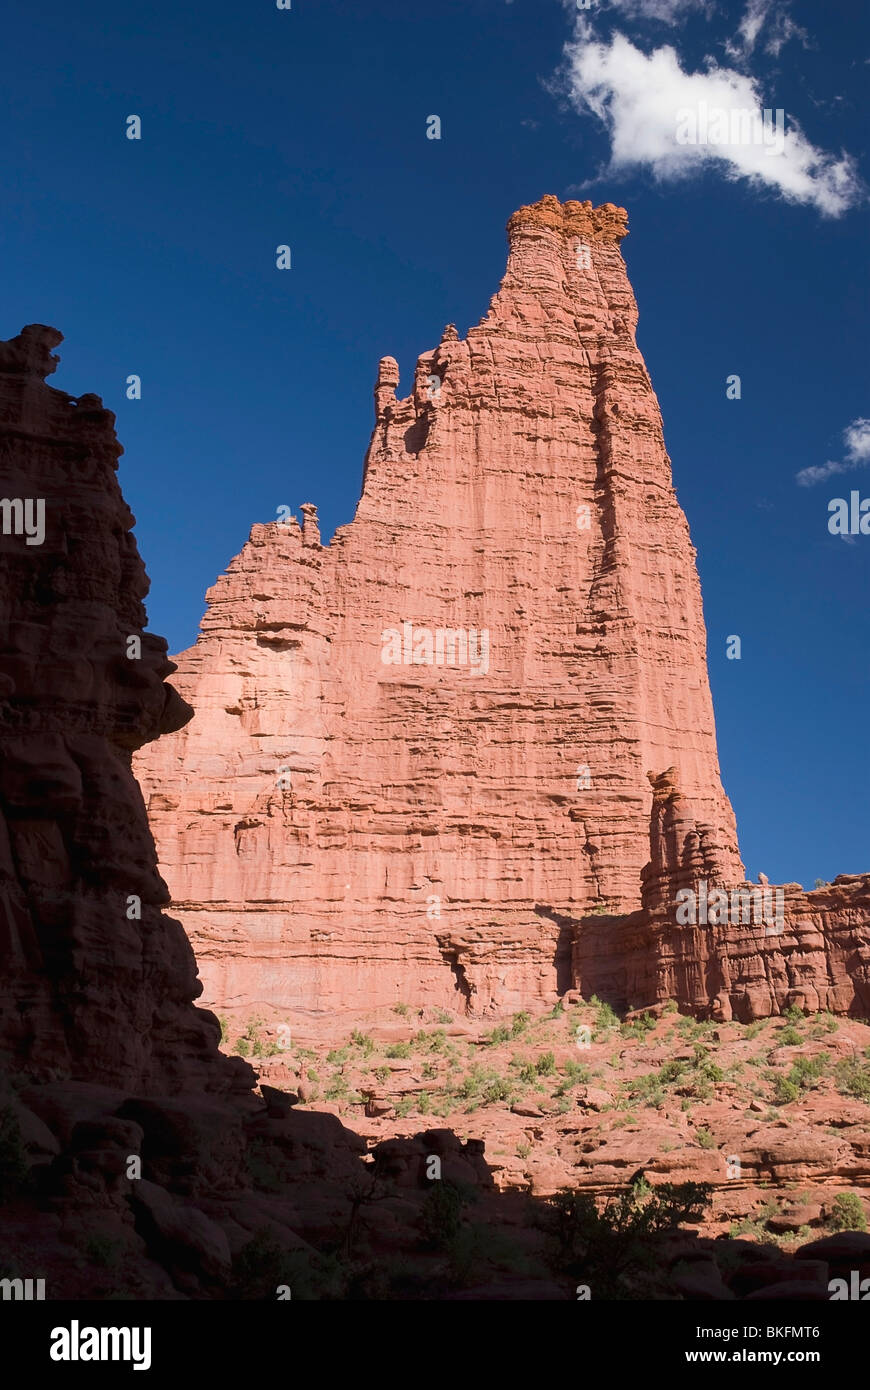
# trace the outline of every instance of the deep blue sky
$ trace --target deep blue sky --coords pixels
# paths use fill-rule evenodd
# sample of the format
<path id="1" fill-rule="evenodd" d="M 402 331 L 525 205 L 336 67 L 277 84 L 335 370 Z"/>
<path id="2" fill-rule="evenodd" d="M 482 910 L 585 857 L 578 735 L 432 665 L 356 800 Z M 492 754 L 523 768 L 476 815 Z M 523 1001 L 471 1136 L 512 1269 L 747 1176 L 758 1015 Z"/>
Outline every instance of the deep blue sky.
<path id="1" fill-rule="evenodd" d="M 844 542 L 827 534 L 827 501 L 855 487 L 870 496 L 868 466 L 809 489 L 795 485 L 797 470 L 843 457 L 842 429 L 868 414 L 866 201 L 835 218 L 711 171 L 673 184 L 642 168 L 607 173 L 608 133 L 551 86 L 574 20 L 558 0 L 440 0 L 434 5 L 382 0 L 294 0 L 290 13 L 265 0 L 153 0 L 145 5 L 14 1 L 5 18 L 2 70 L 3 338 L 30 321 L 54 324 L 66 335 L 54 384 L 74 394 L 95 390 L 118 415 L 122 488 L 137 518 L 137 539 L 151 577 L 150 624 L 177 651 L 194 641 L 206 590 L 246 540 L 251 523 L 275 519 L 278 505 L 316 501 L 325 538 L 353 516 L 372 419 L 372 390 L 379 357 L 397 356 L 405 394 L 417 354 L 435 345 L 448 320 L 463 333 L 483 315 L 504 271 L 506 217 L 547 192 L 627 205 L 631 232 L 623 247 L 640 307 L 639 340 L 661 402 L 677 490 L 699 553 L 723 776 L 736 811 L 747 869 L 782 883 L 870 869 L 867 755 L 870 536 Z M 795 3 L 789 12 L 809 36 L 753 63 L 768 106 L 782 106 L 821 150 L 849 150 L 867 178 L 868 21 L 861 6 Z M 609 20 L 643 49 L 673 42 L 692 71 L 736 29 L 743 7 L 731 4 L 673 27 L 613 13 Z M 444 123 L 441 142 L 425 139 L 425 117 L 436 112 Z M 275 270 L 277 244 L 291 244 L 293 270 Z M 125 400 L 125 378 L 142 375 L 143 400 Z M 143 118 L 142 142 L 124 138 L 129 113 Z M 725 377 L 741 374 L 742 400 L 726 401 Z M 742 636 L 742 661 L 725 660 L 725 638 Z"/>

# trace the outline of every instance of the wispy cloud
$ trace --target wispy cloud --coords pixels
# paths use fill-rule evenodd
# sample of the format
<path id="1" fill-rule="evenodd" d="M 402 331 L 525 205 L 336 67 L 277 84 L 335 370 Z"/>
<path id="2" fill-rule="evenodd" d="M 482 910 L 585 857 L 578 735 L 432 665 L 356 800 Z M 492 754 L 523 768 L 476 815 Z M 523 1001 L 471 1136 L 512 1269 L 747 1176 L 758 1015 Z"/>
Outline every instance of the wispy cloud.
<path id="1" fill-rule="evenodd" d="M 707 0 L 611 0 L 608 9 L 615 10 L 628 19 L 658 20 L 665 23 L 674 24 L 683 21 L 690 13 L 700 11 L 709 13 L 713 7 Z"/>
<path id="2" fill-rule="evenodd" d="M 707 60 L 706 71 L 686 72 L 675 49 L 670 44 L 645 53 L 618 31 L 605 40 L 596 40 L 588 23 L 581 16 L 573 38 L 566 46 L 564 81 L 570 101 L 578 111 L 591 112 L 606 127 L 610 140 L 610 173 L 644 166 L 659 180 L 678 180 L 714 165 L 730 180 L 744 180 L 754 187 L 771 189 L 789 202 L 812 205 L 825 216 L 837 217 L 860 200 L 865 194 L 852 157 L 845 153 L 835 156 L 812 145 L 792 118 L 779 150 L 760 142 L 704 143 L 679 143 L 677 136 L 680 111 L 707 109 L 729 113 L 754 112 L 760 123 L 764 101 L 755 78 Z"/>
<path id="3" fill-rule="evenodd" d="M 821 465 L 808 466 L 796 473 L 796 480 L 799 485 L 808 487 L 824 481 L 833 475 L 848 472 L 870 463 L 870 419 L 857 418 L 842 432 L 845 448 L 845 459 L 841 461 L 828 461 Z"/>
<path id="4" fill-rule="evenodd" d="M 792 39 L 799 39 L 805 46 L 808 41 L 807 32 L 792 19 L 788 12 L 787 5 L 777 0 L 750 0 L 741 19 L 736 36 L 726 43 L 726 51 L 733 60 L 746 59 L 763 38 L 761 46 L 766 53 L 776 57 L 787 42 Z"/>

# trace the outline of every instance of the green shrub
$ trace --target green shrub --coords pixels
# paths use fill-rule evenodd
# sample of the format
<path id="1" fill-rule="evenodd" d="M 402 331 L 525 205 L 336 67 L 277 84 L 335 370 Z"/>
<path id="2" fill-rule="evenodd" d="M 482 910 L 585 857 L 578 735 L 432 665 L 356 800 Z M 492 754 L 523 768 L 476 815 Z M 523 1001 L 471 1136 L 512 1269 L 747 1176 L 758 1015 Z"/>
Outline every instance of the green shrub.
<path id="1" fill-rule="evenodd" d="M 420 1229 L 426 1246 L 443 1251 L 457 1234 L 462 1224 L 462 1211 L 467 1199 L 463 1189 L 449 1180 L 436 1180 L 432 1185 L 424 1200 L 419 1220 Z"/>
<path id="2" fill-rule="evenodd" d="M 795 1058 L 787 1077 L 780 1074 L 773 1074 L 771 1078 L 774 1085 L 774 1104 L 779 1105 L 787 1104 L 797 1099 L 804 1090 L 814 1089 L 826 1069 L 830 1059 L 828 1054 L 821 1053 L 814 1057 L 800 1056 Z"/>
<path id="3" fill-rule="evenodd" d="M 365 1034 L 358 1030 L 353 1030 L 351 1036 L 350 1043 L 355 1047 L 362 1052 L 364 1056 L 368 1056 L 375 1051 L 375 1043 L 369 1035 Z"/>
<path id="4" fill-rule="evenodd" d="M 778 1036 L 778 1044 L 785 1046 L 799 1045 L 802 1041 L 802 1037 L 800 1033 L 796 1028 L 789 1026 L 782 1030 Z"/>
<path id="5" fill-rule="evenodd" d="M 244 1058 L 248 1057 L 250 1053 L 250 1041 L 244 1036 L 237 1039 L 235 1046 L 235 1054 Z"/>
<path id="6" fill-rule="evenodd" d="M 558 1097 L 580 1084 L 588 1084 L 590 1077 L 590 1068 L 572 1060 L 565 1064 L 563 1078 L 556 1092 Z"/>
<path id="7" fill-rule="evenodd" d="M 635 1019 L 621 1024 L 621 1033 L 624 1038 L 643 1040 L 647 1033 L 655 1029 L 657 1021 L 653 1016 L 646 1012 Z"/>
<path id="8" fill-rule="evenodd" d="M 505 1042 L 509 1040 L 511 1036 L 509 1028 L 505 1025 L 498 1025 L 490 1034 L 486 1036 L 485 1041 L 490 1045 L 497 1045 Z"/>
<path id="9" fill-rule="evenodd" d="M 832 1213 L 827 1224 L 832 1231 L 848 1230 L 853 1231 L 867 1231 L 867 1223 L 863 1204 L 860 1198 L 854 1193 L 839 1193 L 834 1200 Z"/>
<path id="10" fill-rule="evenodd" d="M 660 1083 L 664 1085 L 673 1083 L 681 1079 L 685 1073 L 685 1067 L 683 1062 L 675 1059 L 666 1062 L 662 1065 L 657 1074 Z"/>
<path id="11" fill-rule="evenodd" d="M 695 1131 L 695 1136 L 698 1143 L 703 1149 L 712 1149 L 716 1147 L 716 1140 L 712 1132 L 705 1128 L 700 1128 Z"/>
<path id="12" fill-rule="evenodd" d="M 707 1184 L 664 1184 L 652 1189 L 641 1180 L 608 1200 L 600 1212 L 592 1195 L 586 1192 L 564 1190 L 548 1200 L 542 1220 L 551 1242 L 550 1263 L 557 1271 L 588 1282 L 596 1299 L 629 1298 L 633 1296 L 623 1281 L 625 1275 L 655 1271 L 660 1257 L 659 1250 L 650 1238 L 661 1232 L 675 1230 L 686 1221 L 697 1221 L 710 1201 L 711 1186 Z"/>
<path id="13" fill-rule="evenodd" d="M 863 1064 L 858 1058 L 844 1058 L 837 1063 L 834 1074 L 836 1087 L 842 1093 L 870 1103 L 870 1066 Z"/>
<path id="14" fill-rule="evenodd" d="M 407 1042 L 399 1042 L 392 1045 L 386 1049 L 385 1056 L 390 1059 L 406 1059 L 411 1057 L 412 1053 L 411 1043 Z"/>
<path id="15" fill-rule="evenodd" d="M 800 1095 L 799 1087 L 785 1076 L 780 1074 L 774 1078 L 774 1093 L 773 1100 L 775 1105 L 783 1105 L 788 1104 L 798 1099 Z"/>
<path id="16" fill-rule="evenodd" d="M 234 1258 L 230 1296 L 238 1300 L 274 1300 L 280 1286 L 290 1287 L 292 1301 L 337 1300 L 345 1294 L 347 1274 L 337 1255 L 322 1255 L 315 1252 L 285 1250 L 268 1229 L 262 1229 L 253 1236 Z"/>
<path id="17" fill-rule="evenodd" d="M 594 994 L 589 1001 L 590 1005 L 596 1009 L 595 1028 L 601 1030 L 620 1027 L 620 1020 L 610 1005 L 600 1000 Z"/>
<path id="18" fill-rule="evenodd" d="M 510 1066 L 517 1069 L 519 1082 L 529 1085 L 534 1084 L 537 1078 L 537 1073 L 534 1062 L 515 1057 L 511 1059 Z"/>
<path id="19" fill-rule="evenodd" d="M 548 1051 L 540 1056 L 535 1063 L 535 1070 L 538 1075 L 550 1075 L 556 1071 L 555 1055 L 552 1051 Z"/>
<path id="20" fill-rule="evenodd" d="M 512 1089 L 509 1081 L 501 1077 L 494 1077 L 486 1083 L 482 1092 L 482 1098 L 485 1103 L 493 1103 L 507 1100 L 511 1097 Z"/>
<path id="21" fill-rule="evenodd" d="M 819 1053 L 814 1057 L 800 1056 L 795 1058 L 788 1077 L 803 1089 L 812 1089 L 820 1078 L 825 1072 L 830 1059 L 828 1053 Z"/>
<path id="22" fill-rule="evenodd" d="M 634 1100 L 640 1100 L 643 1104 L 657 1108 L 665 1104 L 666 1096 L 661 1086 L 660 1073 L 656 1072 L 642 1075 L 622 1083 L 627 1096 Z"/>
<path id="23" fill-rule="evenodd" d="M 404 1003 L 398 1003 L 392 1007 L 392 1011 L 398 1015 L 403 1016 L 401 1017 L 407 1016 L 410 1011 L 409 1006 Z"/>
<path id="24" fill-rule="evenodd" d="M 515 1038 L 521 1035 L 528 1027 L 530 1020 L 530 1015 L 524 1011 L 519 1011 L 512 1019 L 510 1030 L 510 1037 Z"/>

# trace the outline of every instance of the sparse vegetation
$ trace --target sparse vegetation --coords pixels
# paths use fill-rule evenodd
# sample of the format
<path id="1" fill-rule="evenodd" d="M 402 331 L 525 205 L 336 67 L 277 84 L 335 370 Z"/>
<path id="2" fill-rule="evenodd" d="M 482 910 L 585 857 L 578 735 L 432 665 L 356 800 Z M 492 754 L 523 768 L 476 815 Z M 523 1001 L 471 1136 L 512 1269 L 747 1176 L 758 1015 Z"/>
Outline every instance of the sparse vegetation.
<path id="1" fill-rule="evenodd" d="M 829 1229 L 833 1231 L 849 1230 L 863 1232 L 867 1230 L 867 1222 L 863 1204 L 860 1198 L 854 1193 L 839 1193 L 834 1199 L 832 1212 L 828 1220 Z"/>
<path id="2" fill-rule="evenodd" d="M 870 1103 L 870 1066 L 862 1062 L 858 1057 L 841 1059 L 837 1064 L 834 1071 L 835 1086 L 840 1093 Z"/>
<path id="3" fill-rule="evenodd" d="M 596 1010 L 594 1026 L 596 1031 L 603 1031 L 620 1027 L 620 1020 L 610 1005 L 600 1000 L 597 996 L 593 995 L 588 1004 Z"/>
<path id="4" fill-rule="evenodd" d="M 797 1100 L 804 1090 L 815 1088 L 828 1067 L 829 1054 L 821 1053 L 814 1057 L 800 1056 L 795 1059 L 787 1076 L 776 1072 L 768 1075 L 773 1084 L 774 1090 L 773 1100 L 775 1105 L 785 1105 Z"/>
<path id="5" fill-rule="evenodd" d="M 678 1228 L 682 1223 L 698 1220 L 710 1200 L 710 1186 L 705 1184 L 664 1184 L 653 1189 L 641 1180 L 616 1197 L 609 1198 L 600 1211 L 590 1193 L 564 1190 L 549 1200 L 544 1225 L 551 1239 L 551 1258 L 553 1267 L 589 1284 L 598 1299 L 623 1299 L 642 1296 L 639 1286 L 652 1277 L 656 1263 L 650 1236 Z"/>
<path id="6" fill-rule="evenodd" d="M 621 1026 L 621 1033 L 624 1038 L 629 1039 L 643 1040 L 649 1032 L 655 1029 L 657 1021 L 653 1016 L 646 1012 L 635 1019 L 627 1022 L 623 1022 Z"/>

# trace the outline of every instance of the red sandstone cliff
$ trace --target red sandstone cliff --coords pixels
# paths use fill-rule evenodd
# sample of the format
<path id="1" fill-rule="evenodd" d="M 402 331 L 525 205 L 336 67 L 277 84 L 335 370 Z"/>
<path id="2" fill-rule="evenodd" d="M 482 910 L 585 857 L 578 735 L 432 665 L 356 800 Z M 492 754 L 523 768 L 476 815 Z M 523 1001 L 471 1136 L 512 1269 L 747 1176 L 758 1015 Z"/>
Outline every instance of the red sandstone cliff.
<path id="1" fill-rule="evenodd" d="M 650 824 L 650 858 L 642 873 L 642 909 L 625 917 L 590 917 L 572 923 L 573 983 L 586 999 L 595 993 L 624 1009 L 642 1008 L 675 1000 L 683 1011 L 705 1018 L 746 1023 L 797 1008 L 808 1013 L 823 1011 L 866 1019 L 870 1014 L 870 874 L 840 875 L 831 883 L 807 893 L 799 884 L 774 885 L 742 883 L 732 877 L 709 826 L 697 823 L 689 799 L 681 793 L 674 767 L 657 777 L 650 775 L 654 795 Z"/>
<path id="2" fill-rule="evenodd" d="M 198 713 L 193 723 L 136 758 L 164 875 L 199 958 L 209 1002 L 323 1009 L 406 1001 L 500 1008 L 549 997 L 570 983 L 570 936 L 557 914 L 632 910 L 647 849 L 650 796 L 646 767 L 678 764 L 684 789 L 715 837 L 729 879 L 742 880 L 733 813 L 720 783 L 699 585 L 687 524 L 673 490 L 658 404 L 635 340 L 636 306 L 620 250 L 626 212 L 547 198 L 510 218 L 508 270 L 485 318 L 461 340 L 452 326 L 418 362 L 412 394 L 397 400 L 398 365 L 383 358 L 376 388 L 376 419 L 355 519 L 322 547 L 313 506 L 304 506 L 302 523 L 254 525 L 249 542 L 212 589 L 199 640 L 179 657 L 176 685 Z"/>
<path id="3" fill-rule="evenodd" d="M 143 633 L 148 582 L 131 530 L 134 520 L 114 476 L 120 453 L 112 416 L 95 394 L 74 398 L 44 382 L 56 368 L 59 331 L 32 324 L 0 347 L 0 687 L 0 1066 L 31 1082 L 69 1079 L 174 1091 L 181 1087 L 226 1090 L 235 1075 L 250 1086 L 251 1071 L 219 1056 L 217 1020 L 190 1003 L 201 992 L 193 952 L 180 925 L 160 912 L 169 897 L 160 876 L 140 790 L 130 768 L 132 749 L 185 724 L 192 712 L 163 678 L 174 670 L 163 639 Z"/>

